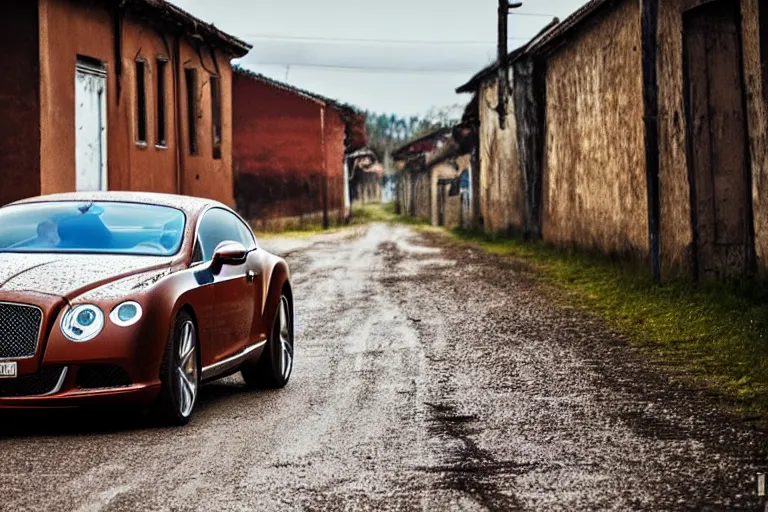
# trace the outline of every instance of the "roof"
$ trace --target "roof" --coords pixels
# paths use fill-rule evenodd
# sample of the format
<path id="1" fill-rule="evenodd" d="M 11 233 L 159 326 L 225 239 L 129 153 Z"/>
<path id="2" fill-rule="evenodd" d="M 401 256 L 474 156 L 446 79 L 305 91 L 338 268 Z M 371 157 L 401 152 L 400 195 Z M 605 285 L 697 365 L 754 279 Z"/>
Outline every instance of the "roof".
<path id="1" fill-rule="evenodd" d="M 524 45 L 509 53 L 507 59 L 507 63 L 511 64 L 529 52 L 532 46 L 536 45 L 541 39 L 545 37 L 559 26 L 559 18 L 555 18 L 530 40 Z M 461 93 L 474 92 L 478 87 L 482 83 L 497 72 L 499 68 L 499 62 L 497 61 L 484 68 L 476 74 L 466 83 L 456 89 L 456 93 Z"/>
<path id="2" fill-rule="evenodd" d="M 239 66 L 234 66 L 233 70 L 236 74 L 266 83 L 272 86 L 295 94 L 320 104 L 329 106 L 334 109 L 349 114 L 359 116 L 365 114 L 360 110 L 353 106 L 294 86 L 283 82 L 278 81 L 261 74 L 246 69 Z"/>
<path id="3" fill-rule="evenodd" d="M 571 34 L 576 30 L 581 27 L 594 16 L 617 3 L 619 0 L 591 0 L 580 8 L 540 38 L 530 42 L 527 46 L 531 52 L 541 54 L 548 53 L 561 43 L 565 37 Z"/>
<path id="4" fill-rule="evenodd" d="M 34 197 L 15 202 L 7 206 L 32 203 L 72 201 L 79 202 L 91 201 L 136 203 L 171 207 L 193 214 L 209 206 L 217 206 L 230 209 L 223 204 L 211 199 L 177 195 L 146 192 L 111 191 L 107 192 L 78 192 L 54 194 Z"/>
<path id="5" fill-rule="evenodd" d="M 181 28 L 185 33 L 200 37 L 210 44 L 223 48 L 234 57 L 243 57 L 250 51 L 252 45 L 220 30 L 212 24 L 205 22 L 173 4 L 165 0 L 123 0 L 122 4 L 132 13 L 161 21 Z"/>
<path id="6" fill-rule="evenodd" d="M 406 153 L 420 153 L 424 151 L 417 148 L 425 143 L 430 143 L 437 139 L 445 137 L 452 134 L 453 128 L 449 127 L 450 128 L 441 128 L 419 138 L 409 142 L 399 148 L 392 153 L 392 157 L 397 160 L 403 159 L 406 155 Z"/>

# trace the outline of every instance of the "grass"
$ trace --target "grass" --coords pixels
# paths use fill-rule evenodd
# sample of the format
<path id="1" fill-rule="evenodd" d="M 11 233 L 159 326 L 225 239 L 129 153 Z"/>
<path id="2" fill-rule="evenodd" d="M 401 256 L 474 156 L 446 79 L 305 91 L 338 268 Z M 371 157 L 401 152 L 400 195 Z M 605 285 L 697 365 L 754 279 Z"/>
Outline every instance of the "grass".
<path id="1" fill-rule="evenodd" d="M 451 236 L 457 241 L 478 246 L 492 253 L 514 258 L 528 263 L 540 278 L 562 293 L 552 294 L 561 302 L 600 316 L 614 329 L 624 334 L 652 359 L 664 362 L 695 385 L 702 386 L 732 403 L 740 414 L 768 426 L 768 299 L 768 292 L 762 284 L 712 284 L 696 288 L 684 280 L 666 283 L 661 288 L 655 285 L 645 271 L 630 265 L 622 266 L 598 256 L 558 250 L 541 243 L 512 239 L 493 239 L 483 235 L 453 232 Z"/>

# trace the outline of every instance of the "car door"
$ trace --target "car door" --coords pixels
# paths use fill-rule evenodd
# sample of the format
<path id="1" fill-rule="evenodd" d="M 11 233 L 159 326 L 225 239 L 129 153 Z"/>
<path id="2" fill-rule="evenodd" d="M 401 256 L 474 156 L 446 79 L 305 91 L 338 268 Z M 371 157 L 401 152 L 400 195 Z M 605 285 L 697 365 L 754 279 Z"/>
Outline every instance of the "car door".
<path id="1" fill-rule="evenodd" d="M 250 340 L 254 315 L 256 308 L 254 297 L 259 284 L 250 253 L 243 264 L 224 264 L 219 272 L 210 276 L 214 300 L 213 312 L 210 325 L 200 327 L 211 331 L 208 339 L 212 340 L 212 363 L 214 364 L 235 355 L 251 344 Z M 207 264 L 211 262 L 216 248 L 221 242 L 228 241 L 240 242 L 249 251 L 255 250 L 255 242 L 244 237 L 238 217 L 223 208 L 212 208 L 205 213 L 199 225 L 196 252 L 201 260 Z"/>

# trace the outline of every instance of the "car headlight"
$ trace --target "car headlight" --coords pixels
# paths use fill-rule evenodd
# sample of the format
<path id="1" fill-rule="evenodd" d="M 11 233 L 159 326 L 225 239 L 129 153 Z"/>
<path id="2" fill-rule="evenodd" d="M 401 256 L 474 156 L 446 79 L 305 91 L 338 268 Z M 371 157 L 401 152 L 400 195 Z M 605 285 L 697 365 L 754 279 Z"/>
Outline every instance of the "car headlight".
<path id="1" fill-rule="evenodd" d="M 110 320 L 117 325 L 123 327 L 131 326 L 139 321 L 142 315 L 142 309 L 139 303 L 131 301 L 120 304 L 114 308 L 110 314 Z"/>
<path id="2" fill-rule="evenodd" d="M 80 305 L 68 310 L 64 315 L 61 322 L 61 327 L 62 331 L 67 338 L 74 342 L 86 342 L 92 340 L 100 333 L 104 326 L 104 314 L 99 308 L 93 305 Z"/>

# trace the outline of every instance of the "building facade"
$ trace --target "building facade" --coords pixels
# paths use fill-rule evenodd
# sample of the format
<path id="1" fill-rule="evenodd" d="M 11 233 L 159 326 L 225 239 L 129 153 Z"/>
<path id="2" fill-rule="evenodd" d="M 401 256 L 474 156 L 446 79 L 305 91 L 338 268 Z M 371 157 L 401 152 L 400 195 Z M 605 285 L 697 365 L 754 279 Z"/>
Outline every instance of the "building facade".
<path id="1" fill-rule="evenodd" d="M 487 228 L 497 231 L 508 225 L 517 226 L 539 208 L 540 236 L 555 245 L 588 249 L 649 262 L 656 276 L 692 275 L 694 279 L 739 278 L 768 269 L 768 200 L 763 190 L 768 182 L 766 75 L 768 68 L 768 8 L 756 0 L 592 0 L 570 17 L 549 27 L 508 59 L 511 91 L 506 129 L 498 127 L 496 75 L 489 67 L 459 89 L 480 99 L 479 153 Z M 539 190 L 531 186 L 531 178 L 541 185 Z"/>
<path id="2" fill-rule="evenodd" d="M 70 191 L 107 190 L 154 191 L 208 197 L 233 205 L 232 180 L 231 59 L 245 55 L 251 47 L 162 0 L 129 0 L 121 3 L 98 0 L 32 0 L 23 2 L 4 2 L 0 8 L 0 38 L 3 48 L 13 48 L 0 56 L 0 119 L 6 147 L 0 154 L 0 204 L 35 195 Z"/>
<path id="3" fill-rule="evenodd" d="M 242 214 L 264 230 L 321 222 L 325 225 L 344 222 L 349 213 L 349 178 L 345 155 L 365 145 L 365 119 L 355 110 L 328 99 L 241 69 L 236 69 L 233 82 L 234 120 L 234 159 L 236 204 Z"/>

